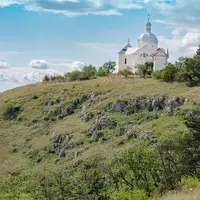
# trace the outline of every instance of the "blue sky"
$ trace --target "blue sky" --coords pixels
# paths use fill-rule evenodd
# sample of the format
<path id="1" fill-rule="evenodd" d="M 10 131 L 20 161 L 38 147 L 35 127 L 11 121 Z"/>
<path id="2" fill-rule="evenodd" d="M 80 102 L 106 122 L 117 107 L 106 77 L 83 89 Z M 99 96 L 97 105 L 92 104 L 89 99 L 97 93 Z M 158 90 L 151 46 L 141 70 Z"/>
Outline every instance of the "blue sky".
<path id="1" fill-rule="evenodd" d="M 2 68 L 6 68 L 11 65 L 12 71 L 22 68 L 30 68 L 29 63 L 33 60 L 41 60 L 47 62 L 50 68 L 59 71 L 67 71 L 71 69 L 70 64 L 76 61 L 99 66 L 109 60 L 117 60 L 117 53 L 126 45 L 128 37 L 130 38 L 132 46 L 136 46 L 136 42 L 139 35 L 143 33 L 148 13 L 150 13 L 153 26 L 152 30 L 157 36 L 159 40 L 159 46 L 169 50 L 171 62 L 175 60 L 180 56 L 190 56 L 194 54 L 200 41 L 200 7 L 199 0 L 164 0 L 160 1 L 152 0 L 0 0 L 0 62 L 0 73 L 5 73 Z"/>

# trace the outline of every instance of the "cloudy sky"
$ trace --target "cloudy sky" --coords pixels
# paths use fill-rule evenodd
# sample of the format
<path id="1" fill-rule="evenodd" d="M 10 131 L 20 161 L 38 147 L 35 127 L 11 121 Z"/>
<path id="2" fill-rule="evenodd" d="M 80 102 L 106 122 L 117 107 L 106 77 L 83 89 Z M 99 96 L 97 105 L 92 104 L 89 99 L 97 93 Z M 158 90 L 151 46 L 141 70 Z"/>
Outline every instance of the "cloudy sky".
<path id="1" fill-rule="evenodd" d="M 88 64 L 94 64 L 98 66 L 109 60 L 116 60 L 118 51 L 127 44 L 127 38 L 130 38 L 132 46 L 136 46 L 136 42 L 139 35 L 144 32 L 144 27 L 148 13 L 150 13 L 153 26 L 153 31 L 158 37 L 160 46 L 169 49 L 171 62 L 182 56 L 190 56 L 194 54 L 200 41 L 200 5 L 199 0 L 129 0 L 0 0 L 0 23 L 1 27 L 0 36 L 0 92 L 25 83 L 39 81 L 44 73 L 54 73 L 68 71 L 83 63 Z"/>

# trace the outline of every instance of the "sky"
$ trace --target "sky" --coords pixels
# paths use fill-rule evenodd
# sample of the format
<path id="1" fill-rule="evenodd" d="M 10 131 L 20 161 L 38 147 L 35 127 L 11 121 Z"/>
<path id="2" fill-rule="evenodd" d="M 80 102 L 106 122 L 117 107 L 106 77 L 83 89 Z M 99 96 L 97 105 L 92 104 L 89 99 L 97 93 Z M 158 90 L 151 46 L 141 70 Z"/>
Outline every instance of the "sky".
<path id="1" fill-rule="evenodd" d="M 159 42 L 159 46 L 169 50 L 170 56 L 170 61 L 173 62 L 180 56 L 192 56 L 200 43 L 200 5 L 199 0 L 129 0 L 0 0 L 0 91 L 1 92 L 14 87 L 33 82 L 40 81 L 44 74 L 64 73 L 85 64 L 92 64 L 100 67 L 104 62 L 111 60 L 117 61 L 117 53 L 126 45 L 129 37 L 133 47 L 136 46 L 137 39 L 144 31 L 148 13 L 152 24 L 152 31 L 158 38 Z"/>

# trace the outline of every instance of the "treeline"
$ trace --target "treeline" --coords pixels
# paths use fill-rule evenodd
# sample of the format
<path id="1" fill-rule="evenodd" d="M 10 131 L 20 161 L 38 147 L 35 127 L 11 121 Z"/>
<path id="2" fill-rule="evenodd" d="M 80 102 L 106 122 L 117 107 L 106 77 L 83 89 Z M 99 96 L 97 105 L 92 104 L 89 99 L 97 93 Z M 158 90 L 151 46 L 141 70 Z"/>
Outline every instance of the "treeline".
<path id="1" fill-rule="evenodd" d="M 200 185 L 199 179 L 200 175 L 199 166 L 200 168 L 200 137 L 199 133 L 200 129 L 200 110 L 196 110 L 192 116 L 186 116 L 184 120 L 189 132 L 183 134 L 171 135 L 153 140 L 141 140 L 135 141 L 134 145 L 128 150 L 119 153 L 113 157 L 112 162 L 106 164 L 101 163 L 101 159 L 98 159 L 82 162 L 75 165 L 56 172 L 50 171 L 43 171 L 36 173 L 17 175 L 16 174 L 4 179 L 0 179 L 0 199 L 9 200 L 7 199 L 46 200 L 126 200 L 149 200 L 156 194 L 162 194 L 169 190 L 180 188 L 184 185 L 191 187 L 195 185 Z"/>
<path id="2" fill-rule="evenodd" d="M 85 66 L 81 69 L 79 70 L 75 70 L 71 72 L 69 72 L 62 76 L 63 75 L 48 76 L 46 75 L 43 79 L 44 82 L 48 82 L 57 81 L 61 82 L 66 81 L 77 81 L 93 79 L 97 77 L 106 76 L 114 72 L 115 71 L 116 63 L 117 62 L 110 61 L 105 63 L 104 62 L 103 66 L 98 69 L 95 66 L 91 65 Z"/>
<path id="3" fill-rule="evenodd" d="M 183 57 L 179 58 L 179 60 L 174 63 L 176 64 L 172 64 L 170 63 L 162 70 L 153 72 L 153 78 L 162 80 L 166 82 L 176 82 L 174 81 L 181 82 L 187 82 L 187 85 L 190 86 L 194 86 L 200 84 L 200 55 L 195 55 L 195 56 L 191 58 Z"/>

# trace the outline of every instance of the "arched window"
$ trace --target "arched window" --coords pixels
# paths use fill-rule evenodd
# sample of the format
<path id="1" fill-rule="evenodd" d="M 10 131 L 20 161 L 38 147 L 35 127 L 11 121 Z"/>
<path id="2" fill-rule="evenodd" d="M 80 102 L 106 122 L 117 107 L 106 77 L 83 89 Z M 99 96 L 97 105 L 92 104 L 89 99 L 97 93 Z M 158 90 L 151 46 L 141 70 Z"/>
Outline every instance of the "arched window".
<path id="1" fill-rule="evenodd" d="M 127 64 L 127 59 L 125 57 L 125 64 Z"/>

